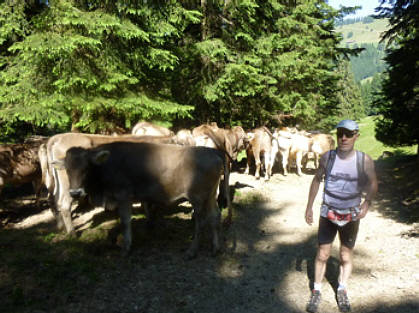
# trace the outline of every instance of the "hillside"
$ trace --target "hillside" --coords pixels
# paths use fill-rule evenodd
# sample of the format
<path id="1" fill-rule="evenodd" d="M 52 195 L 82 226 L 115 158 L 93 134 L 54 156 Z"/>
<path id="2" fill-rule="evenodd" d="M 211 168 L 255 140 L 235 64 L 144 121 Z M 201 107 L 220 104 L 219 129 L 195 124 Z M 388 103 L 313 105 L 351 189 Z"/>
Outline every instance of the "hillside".
<path id="1" fill-rule="evenodd" d="M 336 31 L 342 33 L 343 38 L 342 45 L 352 45 L 356 44 L 358 45 L 366 43 L 379 43 L 380 39 L 381 33 L 388 29 L 388 21 L 383 19 L 375 19 L 370 23 L 358 22 L 351 24 L 337 26 Z"/>

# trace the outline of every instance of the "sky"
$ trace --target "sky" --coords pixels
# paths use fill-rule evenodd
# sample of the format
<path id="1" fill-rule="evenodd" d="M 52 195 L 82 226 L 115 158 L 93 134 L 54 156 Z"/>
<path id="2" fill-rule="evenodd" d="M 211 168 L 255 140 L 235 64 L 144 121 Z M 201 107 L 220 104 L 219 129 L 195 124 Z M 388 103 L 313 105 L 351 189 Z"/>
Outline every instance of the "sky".
<path id="1" fill-rule="evenodd" d="M 372 14 L 375 14 L 374 9 L 379 6 L 380 2 L 380 0 L 329 0 L 328 2 L 330 6 L 334 8 L 339 9 L 340 5 L 345 6 L 362 6 L 362 9 L 357 10 L 355 14 L 348 15 L 347 18 L 365 17 Z"/>

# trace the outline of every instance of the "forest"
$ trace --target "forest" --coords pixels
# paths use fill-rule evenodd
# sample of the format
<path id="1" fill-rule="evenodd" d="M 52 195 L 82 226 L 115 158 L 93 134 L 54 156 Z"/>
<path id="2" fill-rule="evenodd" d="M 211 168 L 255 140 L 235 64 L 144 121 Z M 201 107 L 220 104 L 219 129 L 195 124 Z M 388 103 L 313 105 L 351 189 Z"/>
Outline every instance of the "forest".
<path id="1" fill-rule="evenodd" d="M 307 129 L 329 130 L 341 117 L 357 119 L 372 112 L 382 112 L 363 105 L 360 87 L 356 85 L 357 71 L 352 72 L 347 61 L 364 50 L 371 51 L 370 47 L 342 47 L 342 34 L 334 31 L 337 22 L 357 8 L 334 9 L 324 1 L 244 0 L 202 1 L 44 0 L 15 1 L 5 0 L 0 8 L 0 127 L 3 142 L 17 141 L 31 134 L 51 134 L 69 130 L 93 133 L 127 132 L 138 120 L 155 121 L 175 129 L 213 121 L 222 126 L 240 126 L 252 128 L 262 125 L 274 126 L 291 124 Z M 383 9 L 382 18 L 394 16 L 393 29 L 397 33 L 398 18 L 392 10 Z M 416 4 L 408 0 L 407 11 L 417 15 Z M 391 100 L 381 96 L 376 106 L 386 107 Z M 416 26 L 408 25 L 412 35 Z"/>
<path id="2" fill-rule="evenodd" d="M 250 128 L 262 125 L 276 125 L 285 116 L 305 128 L 327 129 L 340 118 L 342 106 L 354 118 L 363 114 L 361 106 L 345 103 L 344 97 L 336 97 L 339 93 L 344 94 L 347 67 L 341 65 L 347 56 L 358 50 L 338 47 L 341 37 L 333 31 L 335 18 L 342 14 L 322 1 L 82 1 L 57 0 L 52 1 L 6 1 L 1 10 L 0 113 L 2 133 L 9 137 L 18 137 L 31 132 L 53 132 L 71 130 L 90 132 L 105 132 L 128 129 L 137 121 L 142 119 L 166 122 L 169 126 L 178 127 L 213 121 L 223 125 L 239 125 Z"/>

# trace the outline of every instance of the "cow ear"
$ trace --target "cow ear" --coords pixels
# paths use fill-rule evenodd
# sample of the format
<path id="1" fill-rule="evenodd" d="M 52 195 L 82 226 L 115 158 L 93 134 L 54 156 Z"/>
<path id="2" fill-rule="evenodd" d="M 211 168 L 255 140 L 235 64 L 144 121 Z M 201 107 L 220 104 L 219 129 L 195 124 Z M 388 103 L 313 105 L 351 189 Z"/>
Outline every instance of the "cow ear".
<path id="1" fill-rule="evenodd" d="M 65 169 L 65 165 L 64 160 L 60 159 L 61 160 L 55 160 L 51 162 L 53 168 L 58 169 L 56 170 L 61 170 Z"/>
<path id="2" fill-rule="evenodd" d="M 102 150 L 94 154 L 91 158 L 92 163 L 96 165 L 101 165 L 107 161 L 110 155 L 110 152 L 107 150 Z"/>

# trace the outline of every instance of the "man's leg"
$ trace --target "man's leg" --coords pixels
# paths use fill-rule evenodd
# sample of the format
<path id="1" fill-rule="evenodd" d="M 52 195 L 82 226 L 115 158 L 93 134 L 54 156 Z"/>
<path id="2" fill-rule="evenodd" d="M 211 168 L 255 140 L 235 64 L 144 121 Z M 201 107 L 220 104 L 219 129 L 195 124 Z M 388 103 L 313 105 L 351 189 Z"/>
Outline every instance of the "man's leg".
<path id="1" fill-rule="evenodd" d="M 336 298 L 339 309 L 342 312 L 349 312 L 351 309 L 346 287 L 347 286 L 347 282 L 351 274 L 352 270 L 352 263 L 353 249 L 349 248 L 342 244 L 340 248 L 340 265 L 339 284 L 338 288 L 336 292 Z"/>
<path id="2" fill-rule="evenodd" d="M 309 312 L 317 312 L 318 307 L 321 299 L 321 284 L 325 275 L 327 263 L 328 259 L 330 255 L 332 244 L 336 235 L 337 231 L 337 227 L 332 223 L 325 218 L 320 217 L 319 221 L 318 238 L 318 246 L 317 253 L 314 266 L 315 267 L 314 280 L 314 288 L 311 295 L 308 303 L 306 309 Z"/>
<path id="3" fill-rule="evenodd" d="M 341 242 L 340 251 L 340 274 L 338 279 L 339 283 L 338 289 L 336 293 L 336 298 L 338 306 L 341 312 L 350 312 L 350 304 L 347 293 L 347 283 L 352 272 L 353 264 L 353 251 L 359 227 L 359 219 L 358 221 L 349 223 L 339 230 L 340 242 Z"/>
<path id="4" fill-rule="evenodd" d="M 307 311 L 312 313 L 317 312 L 318 307 L 321 299 L 321 284 L 323 280 L 326 271 L 327 261 L 330 255 L 332 244 L 328 243 L 329 244 L 319 244 L 315 261 L 314 286 L 313 290 L 306 308 Z"/>
<path id="5" fill-rule="evenodd" d="M 352 272 L 353 264 L 353 249 L 345 246 L 346 245 L 341 245 L 340 250 L 340 267 L 339 284 L 341 287 L 341 289 L 346 287 L 347 285 L 348 280 Z"/>
<path id="6" fill-rule="evenodd" d="M 319 245 L 315 261 L 315 271 L 314 282 L 315 286 L 322 283 L 326 270 L 327 262 L 329 258 L 331 250 L 332 244 L 333 243 L 328 243 L 330 244 L 321 244 Z"/>

